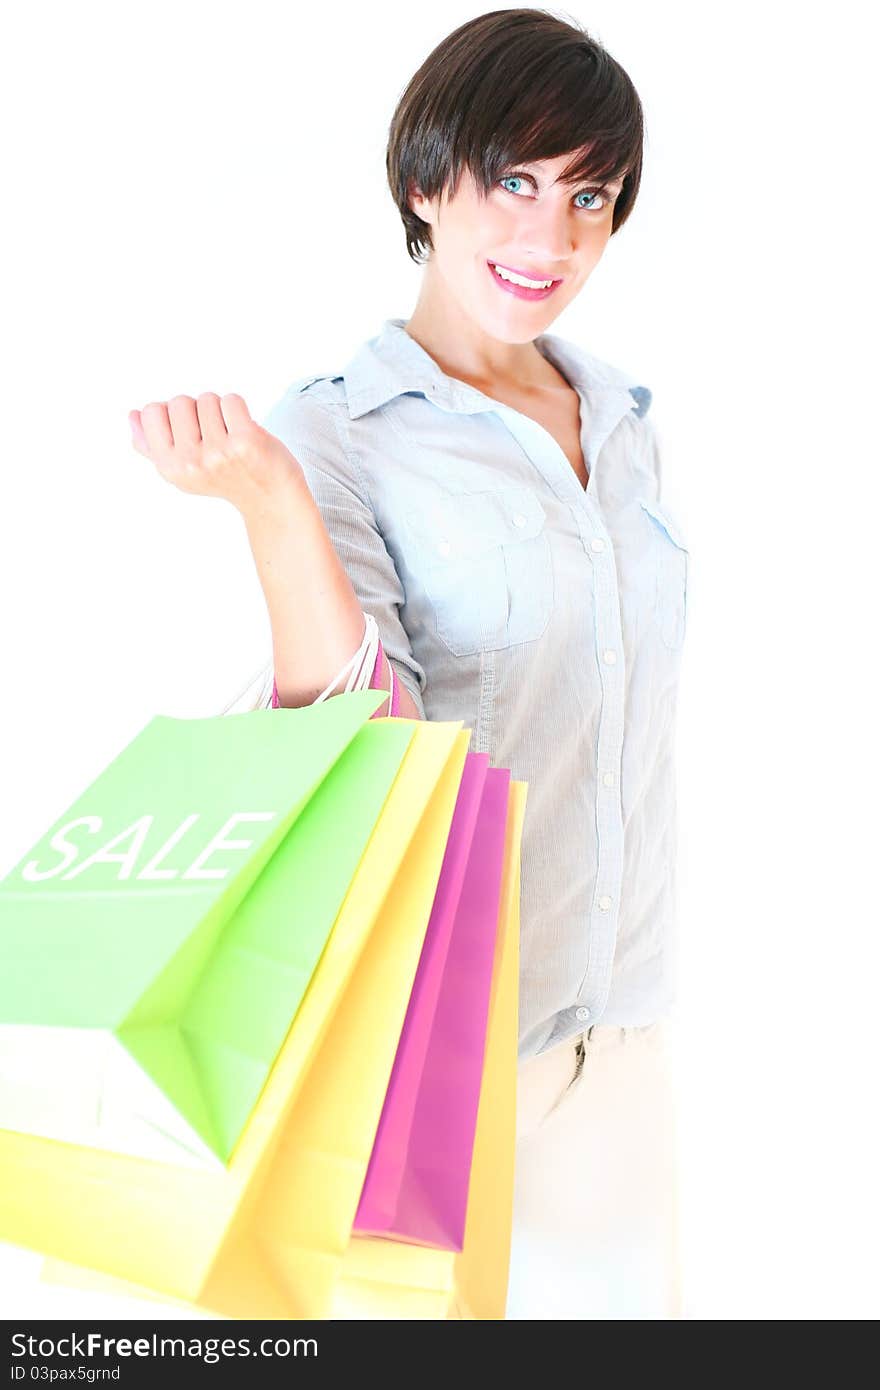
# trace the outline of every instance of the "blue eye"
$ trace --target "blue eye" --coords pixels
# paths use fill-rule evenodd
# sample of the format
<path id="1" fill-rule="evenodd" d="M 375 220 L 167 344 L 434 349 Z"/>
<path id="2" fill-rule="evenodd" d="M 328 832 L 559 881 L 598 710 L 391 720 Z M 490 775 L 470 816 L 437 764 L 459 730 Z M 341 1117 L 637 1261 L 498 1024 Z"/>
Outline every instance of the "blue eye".
<path id="1" fill-rule="evenodd" d="M 592 199 L 603 198 L 603 206 L 604 204 L 604 199 L 602 194 L 597 191 L 585 190 L 576 195 L 576 199 L 587 197 Z M 592 211 L 597 209 L 592 207 L 584 209 Z"/>
<path id="2" fill-rule="evenodd" d="M 586 189 L 575 195 L 576 204 L 580 210 L 589 211 L 603 211 L 609 204 L 609 199 L 603 191 Z M 521 174 L 515 174 L 502 177 L 499 181 L 500 185 L 516 196 L 520 196 L 518 189 L 506 187 L 511 184 L 522 185 L 527 182 L 535 186 L 534 181 L 530 176 Z M 576 201 L 583 198 L 591 199 L 591 206 Z M 600 206 L 594 206 L 596 200 L 600 200 Z"/>

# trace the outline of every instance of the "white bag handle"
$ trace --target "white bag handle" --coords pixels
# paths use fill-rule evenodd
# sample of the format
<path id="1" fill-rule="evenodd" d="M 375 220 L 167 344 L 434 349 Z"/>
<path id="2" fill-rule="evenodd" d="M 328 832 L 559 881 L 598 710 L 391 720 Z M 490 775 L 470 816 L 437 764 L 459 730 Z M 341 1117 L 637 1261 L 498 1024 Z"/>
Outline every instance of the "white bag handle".
<path id="1" fill-rule="evenodd" d="M 262 709 L 271 708 L 274 684 L 274 657 L 258 670 L 238 696 L 217 713 L 222 716 Z"/>
<path id="2" fill-rule="evenodd" d="M 368 689 L 378 653 L 379 640 L 378 629 L 375 619 L 369 614 L 365 614 L 365 633 L 360 648 L 313 703 L 319 703 L 327 699 L 345 673 L 349 671 L 345 691 Z M 274 657 L 259 669 L 240 693 L 219 712 L 220 716 L 271 708 L 274 688 Z M 392 695 L 393 691 L 393 675 L 392 671 Z"/>

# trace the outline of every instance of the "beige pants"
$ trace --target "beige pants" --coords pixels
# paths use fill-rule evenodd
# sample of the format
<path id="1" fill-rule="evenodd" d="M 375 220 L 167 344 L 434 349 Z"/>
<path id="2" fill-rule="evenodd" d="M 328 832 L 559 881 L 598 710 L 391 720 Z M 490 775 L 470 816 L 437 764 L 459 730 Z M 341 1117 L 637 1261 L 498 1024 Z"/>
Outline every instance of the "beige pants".
<path id="1" fill-rule="evenodd" d="M 664 1319 L 681 1317 L 678 1249 L 674 1106 L 666 1027 L 662 1022 L 644 1028 L 597 1027 L 520 1065 L 518 1073 L 516 1166 L 510 1280 L 506 1317 L 510 1319 Z"/>

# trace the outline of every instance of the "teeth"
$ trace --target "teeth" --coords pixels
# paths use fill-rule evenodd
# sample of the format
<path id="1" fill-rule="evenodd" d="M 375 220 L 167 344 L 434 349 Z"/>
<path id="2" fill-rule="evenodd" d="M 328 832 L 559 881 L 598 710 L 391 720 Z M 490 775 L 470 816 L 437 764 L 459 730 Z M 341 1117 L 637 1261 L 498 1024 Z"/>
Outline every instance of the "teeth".
<path id="1" fill-rule="evenodd" d="M 534 281 L 495 265 L 494 268 L 496 273 L 502 278 L 524 287 L 533 288 L 545 288 L 550 286 L 553 282 L 552 280 L 544 281 Z"/>

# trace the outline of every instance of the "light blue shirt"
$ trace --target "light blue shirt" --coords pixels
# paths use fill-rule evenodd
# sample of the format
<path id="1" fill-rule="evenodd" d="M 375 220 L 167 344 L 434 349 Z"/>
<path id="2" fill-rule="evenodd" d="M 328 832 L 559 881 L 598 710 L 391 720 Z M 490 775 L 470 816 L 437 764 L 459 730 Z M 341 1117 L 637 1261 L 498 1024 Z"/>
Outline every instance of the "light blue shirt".
<path id="1" fill-rule="evenodd" d="M 557 335 L 543 334 L 534 342 L 577 391 L 581 405 L 581 442 L 590 478 L 585 490 L 554 436 L 534 420 L 446 373 L 394 318 L 339 371 L 296 381 L 262 423 L 298 458 L 335 546 L 365 610 L 375 617 L 388 658 L 425 719 L 462 721 L 472 731 L 470 747 L 528 784 L 521 859 L 520 1060 L 524 1060 L 597 1024 L 651 1024 L 669 1010 L 674 990 L 677 825 L 674 744 L 678 680 L 685 631 L 688 552 L 680 527 L 661 498 L 658 440 L 648 413 L 651 390 Z"/>

